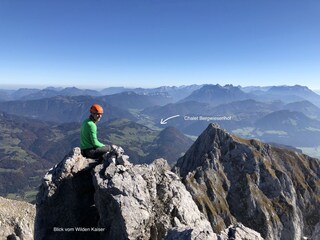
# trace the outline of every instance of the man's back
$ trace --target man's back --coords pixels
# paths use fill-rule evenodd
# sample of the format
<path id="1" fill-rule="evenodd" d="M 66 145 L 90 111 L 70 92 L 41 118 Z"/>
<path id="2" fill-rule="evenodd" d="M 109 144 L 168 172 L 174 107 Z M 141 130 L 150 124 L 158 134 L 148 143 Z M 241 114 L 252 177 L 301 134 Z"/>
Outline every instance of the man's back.
<path id="1" fill-rule="evenodd" d="M 84 120 L 81 126 L 80 139 L 80 145 L 81 149 L 86 149 L 102 147 L 105 145 L 100 142 L 99 141 L 97 137 L 97 127 L 93 120 L 89 118 L 85 120 Z"/>

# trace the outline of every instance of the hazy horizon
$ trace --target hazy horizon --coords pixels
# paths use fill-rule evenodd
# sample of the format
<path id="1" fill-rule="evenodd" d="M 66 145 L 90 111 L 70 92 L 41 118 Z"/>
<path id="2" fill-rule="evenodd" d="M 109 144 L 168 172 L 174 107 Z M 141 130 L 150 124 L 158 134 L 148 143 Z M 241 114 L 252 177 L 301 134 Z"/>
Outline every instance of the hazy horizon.
<path id="1" fill-rule="evenodd" d="M 242 88 L 251 87 L 257 87 L 266 88 L 275 86 L 279 87 L 280 86 L 287 86 L 289 87 L 297 85 L 309 88 L 309 89 L 318 93 L 320 93 L 320 88 L 318 89 L 313 89 L 305 85 L 298 84 L 288 85 L 266 85 L 262 86 L 258 85 L 250 85 L 244 86 L 240 85 L 236 85 L 229 83 L 225 84 L 213 83 L 206 83 L 202 84 L 178 85 L 161 85 L 153 87 L 134 86 L 130 87 L 122 86 L 121 85 L 115 86 L 99 86 L 93 87 L 95 86 L 88 86 L 66 85 L 6 85 L 0 84 L 0 90 L 8 90 L 29 89 L 39 89 L 41 90 L 49 88 L 61 89 L 68 88 L 72 88 L 94 90 L 100 91 L 101 90 L 109 88 L 119 88 L 134 89 L 139 88 L 148 89 L 152 89 L 162 87 L 179 87 L 196 85 L 200 86 L 201 85 L 219 85 L 221 86 L 232 85 L 236 87 L 239 86 Z"/>

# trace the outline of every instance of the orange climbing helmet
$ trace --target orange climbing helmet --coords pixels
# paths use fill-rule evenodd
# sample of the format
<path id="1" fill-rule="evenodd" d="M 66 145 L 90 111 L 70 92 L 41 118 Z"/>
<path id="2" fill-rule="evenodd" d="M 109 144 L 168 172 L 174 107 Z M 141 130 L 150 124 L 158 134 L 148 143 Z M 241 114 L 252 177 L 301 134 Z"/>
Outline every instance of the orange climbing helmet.
<path id="1" fill-rule="evenodd" d="M 92 113 L 96 113 L 103 114 L 103 108 L 98 104 L 93 104 L 90 109 L 91 114 Z"/>

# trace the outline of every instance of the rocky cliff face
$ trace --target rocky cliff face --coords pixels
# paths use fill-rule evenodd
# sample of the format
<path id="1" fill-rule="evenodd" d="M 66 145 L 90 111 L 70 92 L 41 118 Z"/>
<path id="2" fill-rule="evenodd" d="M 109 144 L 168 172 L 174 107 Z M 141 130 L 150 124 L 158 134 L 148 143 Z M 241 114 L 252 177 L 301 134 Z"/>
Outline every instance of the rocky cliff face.
<path id="1" fill-rule="evenodd" d="M 215 235 L 204 215 L 200 213 L 191 196 L 177 176 L 171 172 L 168 164 L 163 160 L 158 160 L 150 165 L 133 165 L 126 161 L 124 165 L 118 165 L 112 164 L 106 168 L 103 164 L 97 165 L 94 160 L 83 158 L 77 147 L 74 152 L 46 175 L 37 198 L 37 213 L 35 235 L 35 239 L 163 239 L 172 235 L 183 234 L 192 236 L 196 234 L 200 236 L 211 238 Z"/>
<path id="2" fill-rule="evenodd" d="M 255 140 L 245 140 L 232 135 L 221 129 L 216 125 L 210 124 L 187 152 L 184 157 L 180 158 L 176 166 L 175 171 L 180 174 L 185 185 L 193 197 L 201 212 L 205 214 L 215 232 L 218 232 L 235 222 L 240 222 L 260 233 L 266 239 L 286 239 L 290 240 L 315 237 L 315 232 L 319 231 L 320 211 L 320 163 L 318 159 L 311 158 L 305 155 L 287 150 L 275 148 Z"/>
<path id="3" fill-rule="evenodd" d="M 102 239 L 176 239 L 168 236 L 176 236 L 181 234 L 192 237 L 198 236 L 209 239 L 210 238 L 214 239 L 214 235 L 209 223 L 202 213 L 200 213 L 190 194 L 183 185 L 178 176 L 171 172 L 169 166 L 165 160 L 159 159 L 149 165 L 121 166 L 111 165 L 105 169 L 102 164 L 96 167 L 94 179 L 96 204 L 98 211 L 104 218 L 100 219 L 99 226 L 107 230 L 102 235 Z"/>
<path id="4" fill-rule="evenodd" d="M 242 225 L 236 225 L 224 230 L 220 235 L 214 233 L 209 222 L 204 214 L 200 212 L 192 197 L 176 174 L 171 171 L 169 166 L 165 160 L 161 159 L 155 160 L 151 165 L 131 165 L 124 156 L 121 165 L 112 164 L 107 167 L 103 164 L 98 164 L 93 160 L 82 157 L 79 148 L 75 148 L 63 161 L 49 171 L 44 178 L 37 197 L 37 212 L 35 224 L 35 240 L 66 239 L 88 239 L 92 240 L 97 239 L 150 239 L 154 240 L 161 239 L 179 239 L 183 240 L 188 239 L 228 239 L 228 234 L 234 235 L 238 239 L 245 235 L 249 239 L 261 239 L 260 234 Z"/>
<path id="5" fill-rule="evenodd" d="M 14 239 L 33 240 L 34 227 L 35 211 L 35 206 L 31 204 L 24 202 L 13 200 L 11 200 L 0 197 L 0 239 Z"/>

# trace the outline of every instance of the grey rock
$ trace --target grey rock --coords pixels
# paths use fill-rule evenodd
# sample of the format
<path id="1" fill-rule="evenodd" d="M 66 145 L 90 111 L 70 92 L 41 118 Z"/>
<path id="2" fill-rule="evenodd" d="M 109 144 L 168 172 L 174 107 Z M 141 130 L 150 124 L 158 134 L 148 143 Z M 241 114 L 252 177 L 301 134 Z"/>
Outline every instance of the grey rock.
<path id="1" fill-rule="evenodd" d="M 34 222 L 36 211 L 35 206 L 26 202 L 11 200 L 0 197 L 0 239 L 15 239 L 32 240 L 34 232 Z"/>
<path id="2" fill-rule="evenodd" d="M 219 234 L 219 240 L 225 240 L 232 239 L 237 240 L 250 239 L 259 240 L 263 240 L 263 239 L 260 234 L 253 230 L 244 226 L 244 225 L 240 223 L 237 223 L 230 226 Z"/>
<path id="3" fill-rule="evenodd" d="M 96 232 L 86 232 L 82 231 L 76 232 L 76 227 L 81 228 L 85 228 L 96 227 L 99 217 L 96 209 L 94 205 L 94 188 L 92 182 L 92 177 L 91 172 L 92 168 L 98 164 L 94 159 L 84 158 L 81 154 L 80 148 L 74 148 L 64 159 L 46 174 L 39 189 L 36 200 L 35 238 L 36 240 L 73 239 L 87 239 L 90 237 L 95 237 L 100 233 Z"/>
<path id="4" fill-rule="evenodd" d="M 170 171 L 170 167 L 165 160 L 159 159 L 148 165 L 136 165 L 128 167 L 125 171 L 119 166 L 112 164 L 105 170 L 100 164 L 95 169 L 95 175 L 94 180 L 96 205 L 100 214 L 99 226 L 109 230 L 102 233 L 103 239 L 172 239 L 172 232 L 176 231 L 181 234 L 181 230 L 177 231 L 174 229 L 183 229 L 190 232 L 190 239 L 196 239 L 196 236 L 200 234 L 205 239 L 215 239 L 215 235 L 212 230 L 208 221 L 199 211 L 190 194 L 182 183 L 177 175 Z"/>
<path id="5" fill-rule="evenodd" d="M 316 240 L 320 240 L 320 223 L 319 221 L 316 225 L 311 238 L 309 239 Z M 306 239 L 308 239 L 307 237 Z"/>
<path id="6" fill-rule="evenodd" d="M 190 239 L 199 240 L 197 239 L 206 240 L 263 240 L 263 239 L 259 233 L 253 230 L 246 227 L 242 224 L 241 223 L 237 223 L 235 224 L 230 226 L 219 234 L 218 234 L 212 238 L 213 237 L 208 237 L 206 232 L 204 231 L 192 231 L 192 229 L 188 228 L 179 228 L 171 229 L 165 239 L 168 240 L 183 240 Z"/>
<path id="7" fill-rule="evenodd" d="M 215 239 L 216 235 L 212 230 L 210 224 L 202 213 L 198 209 L 190 194 L 176 174 L 170 171 L 170 167 L 165 160 L 160 159 L 149 165 L 133 165 L 128 162 L 128 158 L 124 155 L 121 160 L 125 165 L 118 165 L 111 163 L 107 168 L 105 164 L 99 164 L 93 160 L 82 157 L 78 148 L 75 148 L 64 160 L 53 168 L 45 175 L 37 196 L 37 210 L 34 235 L 36 240 L 65 239 L 157 239 L 170 239 L 169 233 L 175 231 L 181 234 L 187 230 L 191 233 L 190 239 L 197 239 L 196 236 L 202 236 L 206 239 Z"/>
<path id="8" fill-rule="evenodd" d="M 92 166 L 97 165 L 97 161 L 93 159 L 85 158 L 81 155 L 81 151 L 79 147 L 76 147 L 58 164 L 49 170 L 44 177 L 42 183 L 40 192 L 37 196 L 37 204 L 41 204 L 42 202 L 46 202 L 47 199 L 53 197 L 58 189 L 61 183 L 62 184 L 68 179 L 72 179 L 77 173 L 82 172 L 87 169 L 91 170 Z"/>

